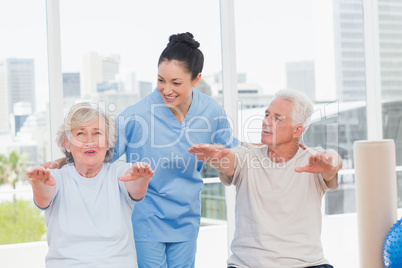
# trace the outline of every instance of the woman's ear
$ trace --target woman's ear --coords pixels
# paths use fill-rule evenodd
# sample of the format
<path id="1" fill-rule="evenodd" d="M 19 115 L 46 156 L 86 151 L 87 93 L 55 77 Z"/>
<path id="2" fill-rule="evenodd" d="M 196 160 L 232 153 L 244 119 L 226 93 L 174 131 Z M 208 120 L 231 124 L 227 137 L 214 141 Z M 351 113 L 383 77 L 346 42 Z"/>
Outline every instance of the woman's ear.
<path id="1" fill-rule="evenodd" d="M 194 87 L 195 88 L 199 83 L 201 79 L 201 75 L 203 74 L 199 73 L 195 79 L 194 79 L 192 83 L 192 87 Z"/>
<path id="2" fill-rule="evenodd" d="M 69 143 L 68 139 L 64 139 L 63 144 L 64 142 L 64 146 L 66 149 L 66 151 L 70 153 L 70 141 Z"/>

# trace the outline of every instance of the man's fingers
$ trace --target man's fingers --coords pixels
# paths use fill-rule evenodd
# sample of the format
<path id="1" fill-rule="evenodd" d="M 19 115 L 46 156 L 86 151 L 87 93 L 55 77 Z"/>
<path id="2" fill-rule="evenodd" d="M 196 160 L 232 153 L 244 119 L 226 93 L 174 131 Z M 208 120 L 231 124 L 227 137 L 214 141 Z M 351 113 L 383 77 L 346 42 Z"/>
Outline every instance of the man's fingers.
<path id="1" fill-rule="evenodd" d="M 230 153 L 230 149 L 226 148 L 227 149 L 222 150 L 223 155 L 226 155 Z"/>
<path id="2" fill-rule="evenodd" d="M 317 162 L 321 161 L 322 162 L 329 165 L 333 166 L 333 158 L 332 156 L 328 156 L 328 157 L 324 154 L 323 154 L 320 153 L 315 156 Z"/>
<path id="3" fill-rule="evenodd" d="M 205 149 L 206 148 L 211 148 L 210 144 L 199 144 L 199 148 Z"/>
<path id="4" fill-rule="evenodd" d="M 295 170 L 295 172 L 301 173 L 302 172 L 306 172 L 309 170 L 305 167 L 296 167 Z"/>

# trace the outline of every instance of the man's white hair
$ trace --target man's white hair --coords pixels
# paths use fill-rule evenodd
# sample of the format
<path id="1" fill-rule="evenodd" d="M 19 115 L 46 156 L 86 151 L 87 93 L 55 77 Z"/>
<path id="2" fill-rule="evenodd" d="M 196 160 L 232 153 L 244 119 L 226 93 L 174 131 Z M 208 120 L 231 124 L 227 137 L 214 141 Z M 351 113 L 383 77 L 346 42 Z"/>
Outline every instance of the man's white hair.
<path id="1" fill-rule="evenodd" d="M 292 107 L 292 111 L 290 116 L 293 125 L 302 124 L 306 131 L 310 123 L 311 117 L 314 111 L 313 103 L 303 92 L 293 89 L 281 89 L 275 93 L 271 102 L 277 99 L 285 100 L 290 102 Z"/>

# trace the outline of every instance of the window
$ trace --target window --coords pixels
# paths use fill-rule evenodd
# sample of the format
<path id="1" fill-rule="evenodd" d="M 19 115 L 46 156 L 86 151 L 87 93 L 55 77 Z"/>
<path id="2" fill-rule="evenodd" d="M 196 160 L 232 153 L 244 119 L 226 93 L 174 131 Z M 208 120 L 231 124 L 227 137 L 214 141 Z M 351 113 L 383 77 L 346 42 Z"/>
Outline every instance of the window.
<path id="1" fill-rule="evenodd" d="M 315 101 L 316 113 L 312 124 L 303 141 L 306 145 L 337 149 L 343 159 L 344 167 L 339 176 L 340 188 L 326 195 L 324 202 L 323 244 L 327 256 L 335 266 L 357 266 L 355 218 L 355 187 L 353 151 L 353 141 L 366 139 L 369 131 L 366 112 L 366 101 L 367 85 L 363 11 L 363 0 L 346 0 L 324 1 L 316 0 L 260 1 L 256 0 L 244 1 L 235 0 L 235 16 L 239 103 L 239 138 L 244 141 L 259 143 L 263 113 L 275 90 L 291 87 L 304 91 Z M 64 111 L 80 100 L 99 102 L 115 115 L 153 90 L 156 86 L 157 62 L 160 53 L 167 43 L 169 34 L 190 31 L 200 43 L 205 59 L 202 82 L 198 89 L 223 102 L 219 7 L 217 0 L 207 0 L 199 4 L 184 0 L 138 2 L 126 0 L 96 1 L 96 6 L 90 1 L 60 0 L 61 35 Z M 29 209 L 39 212 L 32 204 L 30 186 L 21 173 L 17 176 L 7 178 L 15 179 L 16 192 L 11 184 L 4 184 L 4 170 L 9 156 L 16 150 L 27 167 L 53 159 L 50 147 L 48 82 L 45 1 L 31 0 L 16 0 L 0 4 L 0 32 L 3 39 L 0 55 L 0 144 L 0 161 L 0 233 L 9 233 L 3 229 L 2 221 L 15 221 L 16 212 L 29 203 Z M 402 208 L 402 85 L 400 77 L 402 72 L 401 48 L 402 26 L 402 2 L 378 0 L 379 60 L 382 99 L 374 101 L 382 103 L 383 138 L 395 140 L 399 199 L 397 204 Z M 209 218 L 226 219 L 224 188 L 216 179 L 207 179 L 202 194 L 202 215 Z M 22 223 L 37 221 L 43 226 L 43 216 L 18 213 L 23 216 Z M 43 240 L 44 230 L 37 226 L 39 237 L 31 237 L 28 241 L 11 239 L 0 244 Z M 216 177 L 216 171 L 205 166 L 203 173 L 204 178 Z"/>
<path id="2" fill-rule="evenodd" d="M 397 1 L 383 3 L 379 3 L 379 24 L 385 26 L 379 28 L 379 38 L 380 46 L 379 51 L 381 88 L 382 98 L 383 137 L 387 139 L 394 139 L 396 148 L 396 158 L 398 169 L 402 164 L 402 119 L 401 115 L 402 95 L 402 82 L 399 75 L 402 71 L 402 59 L 400 49 L 402 46 L 402 3 Z M 402 191 L 402 175 L 399 171 L 397 174 L 398 186 L 398 207 L 402 207 L 401 195 Z"/>
<path id="3" fill-rule="evenodd" d="M 60 0 L 63 75 L 64 99 L 64 108 L 66 112 L 75 102 L 86 101 L 100 103 L 110 113 L 116 116 L 129 106 L 135 103 L 155 89 L 157 78 L 157 65 L 160 54 L 166 46 L 170 35 L 189 31 L 200 44 L 200 48 L 204 55 L 205 59 L 202 75 L 202 80 L 197 89 L 216 98 L 215 88 L 221 86 L 221 81 L 215 78 L 221 73 L 221 55 L 220 36 L 219 3 L 213 0 L 204 1 L 199 5 L 184 0 L 139 2 L 126 0 L 108 1 L 96 1 L 96 12 L 92 12 L 94 8 L 92 1 Z M 202 216 L 226 220 L 226 215 L 224 197 L 224 187 L 219 183 L 209 183 L 207 179 L 202 192 Z M 217 171 L 205 165 L 202 174 L 204 178 L 218 176 Z"/>
<path id="4" fill-rule="evenodd" d="M 0 3 L 0 32 L 2 39 L 0 53 L 0 158 L 0 234 L 0 244 L 7 244 L 37 241 L 42 239 L 45 233 L 44 220 L 39 209 L 33 205 L 31 187 L 25 175 L 27 170 L 50 159 L 50 133 L 48 125 L 48 83 L 46 23 L 45 1 L 16 0 L 16 1 Z"/>
<path id="5" fill-rule="evenodd" d="M 309 146 L 318 146 L 337 150 L 344 162 L 343 173 L 339 177 L 340 187 L 335 191 L 326 193 L 323 209 L 326 215 L 323 221 L 324 248 L 331 260 L 330 251 L 340 255 L 343 247 L 346 251 L 353 251 L 350 240 L 339 241 L 330 234 L 326 235 L 325 230 L 331 223 L 332 215 L 338 214 L 345 215 L 356 211 L 355 196 L 355 185 L 353 167 L 353 142 L 367 138 L 366 110 L 365 63 L 363 16 L 363 1 L 300 1 L 270 2 L 258 1 L 236 1 L 236 31 L 237 67 L 239 74 L 239 90 L 242 83 L 254 84 L 259 90 L 256 99 L 263 100 L 261 103 L 249 96 L 239 95 L 239 101 L 242 108 L 242 133 L 245 140 L 249 139 L 253 142 L 259 142 L 263 112 L 268 105 L 270 98 L 275 91 L 284 88 L 292 88 L 305 92 L 315 103 L 316 112 L 313 117 L 313 121 L 304 138 L 303 143 Z M 358 259 L 354 257 L 348 259 L 350 263 L 335 263 L 346 258 L 332 256 L 333 266 L 349 266 Z M 349 230 L 340 228 L 331 230 L 341 236 L 355 237 Z M 247 102 L 259 103 L 261 108 L 251 109 L 247 106 Z M 251 19 L 247 10 L 252 6 L 254 11 Z M 331 250 L 331 241 L 337 245 L 335 250 Z M 250 132 L 245 134 L 245 124 Z M 248 124 L 252 120 L 254 124 Z"/>

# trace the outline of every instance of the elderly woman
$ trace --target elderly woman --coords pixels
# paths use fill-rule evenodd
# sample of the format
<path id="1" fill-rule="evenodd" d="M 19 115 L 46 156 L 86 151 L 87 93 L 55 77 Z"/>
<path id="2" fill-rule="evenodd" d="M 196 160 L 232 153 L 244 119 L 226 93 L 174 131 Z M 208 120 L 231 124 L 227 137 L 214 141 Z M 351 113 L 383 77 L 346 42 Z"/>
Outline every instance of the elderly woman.
<path id="1" fill-rule="evenodd" d="M 131 168 L 129 163 L 109 163 L 112 159 L 116 138 L 116 130 L 114 122 L 102 111 L 88 103 L 81 103 L 72 107 L 58 133 L 57 142 L 66 157 L 68 164 L 59 169 L 50 170 L 38 167 L 27 173 L 31 181 L 35 203 L 39 208 L 44 210 L 47 227 L 47 237 L 49 249 L 46 259 L 46 268 L 81 267 L 86 268 L 90 267 L 105 268 L 137 267 L 137 260 L 132 228 L 131 217 L 135 203 L 143 199 L 146 193 L 149 182 L 154 173 L 147 163 L 134 163 Z"/>

